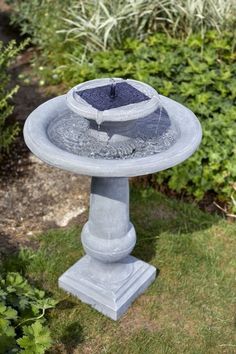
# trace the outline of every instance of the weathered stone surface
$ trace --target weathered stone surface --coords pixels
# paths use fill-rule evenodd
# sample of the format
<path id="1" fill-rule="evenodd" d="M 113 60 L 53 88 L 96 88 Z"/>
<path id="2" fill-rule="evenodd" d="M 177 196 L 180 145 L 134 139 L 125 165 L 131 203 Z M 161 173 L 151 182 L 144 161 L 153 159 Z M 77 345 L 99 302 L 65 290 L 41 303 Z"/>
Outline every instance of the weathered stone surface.
<path id="1" fill-rule="evenodd" d="M 156 273 L 156 269 L 148 264 L 134 257 L 130 256 L 127 257 L 120 262 L 121 269 L 117 268 L 116 273 L 113 266 L 113 282 L 111 278 L 109 281 L 99 281 L 99 280 L 92 271 L 97 269 L 90 266 L 90 257 L 86 255 L 65 272 L 59 279 L 59 286 L 68 292 L 79 298 L 84 302 L 89 304 L 96 309 L 114 320 L 118 320 L 126 311 L 134 300 L 142 293 L 146 290 L 149 285 L 155 280 Z M 121 279 L 120 277 L 122 273 L 119 271 L 131 267 L 132 271 L 128 277 Z"/>

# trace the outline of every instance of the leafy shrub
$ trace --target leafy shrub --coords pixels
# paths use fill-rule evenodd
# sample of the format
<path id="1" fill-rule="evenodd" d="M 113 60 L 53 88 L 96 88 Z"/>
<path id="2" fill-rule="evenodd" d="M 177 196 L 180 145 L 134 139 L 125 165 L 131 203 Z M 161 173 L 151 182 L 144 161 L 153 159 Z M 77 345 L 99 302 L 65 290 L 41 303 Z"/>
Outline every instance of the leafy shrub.
<path id="1" fill-rule="evenodd" d="M 35 66 L 40 70 L 44 64 L 47 68 L 48 80 L 51 80 L 54 84 L 58 82 L 56 75 L 53 71 L 53 69 L 60 65 L 64 64 L 63 52 L 70 52 L 70 42 L 65 42 L 64 35 L 58 33 L 58 30 L 62 28 L 63 18 L 65 9 L 67 9 L 72 0 L 8 0 L 8 3 L 12 6 L 11 19 L 11 24 L 18 27 L 22 35 L 30 36 L 32 44 L 37 46 L 37 49 L 41 50 L 39 56 L 37 51 L 33 60 Z"/>
<path id="2" fill-rule="evenodd" d="M 17 92 L 18 88 L 17 86 L 12 89 L 7 89 L 10 80 L 10 76 L 7 71 L 8 68 L 18 53 L 22 50 L 26 43 L 23 43 L 17 47 L 15 41 L 11 41 L 6 47 L 3 47 L 3 43 L 0 41 L 0 151 L 4 150 L 8 150 L 10 145 L 14 139 L 18 132 L 18 128 L 17 124 L 11 125 L 7 124 L 6 120 L 13 111 L 13 107 L 10 103 L 10 100 L 15 93 Z"/>
<path id="3" fill-rule="evenodd" d="M 46 310 L 55 307 L 56 303 L 53 299 L 45 297 L 45 292 L 37 289 L 31 286 L 26 279 L 22 277 L 19 273 L 7 273 L 6 278 L 0 278 L 0 353 L 4 354 L 9 353 L 42 354 L 51 346 L 51 339 L 49 329 L 45 325 L 46 320 L 45 315 Z"/>
<path id="4" fill-rule="evenodd" d="M 56 32 L 62 22 L 61 17 L 63 16 L 64 10 L 71 2 L 71 0 L 30 0 L 32 1 L 24 0 L 8 0 L 8 4 L 12 5 L 12 10 L 11 23 L 20 26 L 21 34 L 24 35 L 28 35 L 31 37 L 32 43 L 37 44 L 41 48 L 51 47 L 56 38 L 55 46 L 58 41 Z"/>
<path id="5" fill-rule="evenodd" d="M 185 41 L 171 38 L 163 34 L 156 34 L 143 41 L 127 40 L 123 50 L 119 50 L 96 52 L 91 55 L 90 61 L 82 64 L 75 62 L 62 70 L 60 74 L 69 87 L 79 82 L 100 77 L 128 77 L 147 82 L 155 87 L 159 93 L 170 97 L 188 106 L 198 117 L 201 121 L 203 129 L 203 139 L 200 149 L 189 159 L 183 164 L 157 174 L 156 178 L 159 184 L 167 181 L 171 188 L 178 191 L 185 189 L 200 200 L 206 191 L 215 191 L 220 197 L 229 201 L 233 195 L 235 187 L 236 169 L 235 145 L 236 137 L 236 111 L 234 106 L 236 95 L 236 56 L 233 46 L 233 34 L 225 33 L 224 37 L 220 37 L 217 32 L 207 32 L 204 42 L 200 35 L 192 35 Z M 77 57 L 75 48 L 75 57 Z"/>

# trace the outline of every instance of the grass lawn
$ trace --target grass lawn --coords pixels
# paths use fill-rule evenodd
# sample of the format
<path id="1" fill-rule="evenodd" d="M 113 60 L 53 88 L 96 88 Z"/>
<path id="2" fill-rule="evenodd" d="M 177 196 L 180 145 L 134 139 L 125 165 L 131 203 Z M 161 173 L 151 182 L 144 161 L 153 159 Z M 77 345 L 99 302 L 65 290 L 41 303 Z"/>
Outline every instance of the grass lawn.
<path id="1" fill-rule="evenodd" d="M 19 260 L 10 258 L 4 265 L 10 270 L 17 271 L 22 268 L 27 276 L 40 287 L 44 288 L 55 298 L 60 300 L 58 306 L 49 313 L 49 322 L 54 340 L 54 345 L 48 353 L 137 354 L 159 354 L 170 353 L 181 354 L 236 353 L 235 282 L 236 256 L 236 224 L 231 224 L 219 217 L 204 213 L 195 206 L 170 199 L 152 190 L 144 191 L 131 190 L 131 218 L 136 228 L 138 240 L 133 254 L 158 268 L 159 274 L 155 281 L 145 293 L 137 299 L 125 315 L 117 322 L 112 321 L 86 305 L 58 289 L 57 278 L 71 265 L 83 255 L 83 251 L 80 240 L 80 228 L 60 230 L 52 230 L 40 238 L 40 249 L 29 258 L 26 264 L 21 264 Z"/>

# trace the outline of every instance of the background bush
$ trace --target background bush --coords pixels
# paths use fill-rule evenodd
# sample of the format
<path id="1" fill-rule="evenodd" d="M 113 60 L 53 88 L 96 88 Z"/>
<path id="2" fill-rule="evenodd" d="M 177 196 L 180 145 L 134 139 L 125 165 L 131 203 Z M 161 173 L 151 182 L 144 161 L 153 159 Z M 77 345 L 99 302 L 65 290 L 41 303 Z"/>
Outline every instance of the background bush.
<path id="1" fill-rule="evenodd" d="M 13 111 L 13 106 L 11 103 L 11 99 L 13 95 L 17 92 L 18 88 L 16 85 L 13 89 L 8 89 L 9 86 L 10 76 L 7 70 L 12 62 L 12 60 L 16 58 L 17 54 L 22 50 L 26 43 L 22 43 L 21 45 L 17 46 L 15 41 L 11 41 L 5 48 L 2 42 L 0 42 L 0 152 L 8 150 L 11 143 L 12 143 L 18 132 L 18 128 L 17 124 L 9 125 L 7 119 Z"/>
<path id="2" fill-rule="evenodd" d="M 62 28 L 64 21 L 62 17 L 65 13 L 64 11 L 70 6 L 72 0 L 8 0 L 8 3 L 12 6 L 11 19 L 11 24 L 17 26 L 20 30 L 21 34 L 28 37 L 29 36 L 33 45 L 37 46 L 40 52 L 36 51 L 34 61 L 37 68 L 41 68 L 44 63 L 47 68 L 47 81 L 59 82 L 53 70 L 64 63 L 64 58 L 63 53 L 70 52 L 70 43 L 65 43 L 64 36 L 58 33 L 58 30 Z"/>

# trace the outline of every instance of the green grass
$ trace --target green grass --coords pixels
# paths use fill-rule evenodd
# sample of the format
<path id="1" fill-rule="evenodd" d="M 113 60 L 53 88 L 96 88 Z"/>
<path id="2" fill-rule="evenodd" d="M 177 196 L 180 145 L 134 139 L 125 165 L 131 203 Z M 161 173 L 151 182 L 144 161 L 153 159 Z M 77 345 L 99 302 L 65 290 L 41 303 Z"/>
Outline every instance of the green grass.
<path id="1" fill-rule="evenodd" d="M 137 299 L 127 313 L 117 322 L 112 321 L 81 302 L 58 289 L 57 284 L 58 277 L 83 254 L 80 238 L 80 228 L 61 230 L 52 230 L 42 236 L 39 250 L 33 253 L 24 265 L 24 271 L 31 281 L 44 288 L 60 302 L 56 309 L 52 310 L 49 315 L 49 322 L 54 340 L 54 346 L 48 353 L 139 354 L 170 354 L 199 354 L 236 353 L 235 303 L 236 226 L 218 217 L 204 213 L 195 206 L 172 200 L 152 190 L 144 191 L 133 190 L 131 194 L 131 218 L 136 228 L 138 239 L 134 255 L 156 266 L 160 270 L 156 280 L 144 294 Z M 5 262 L 7 269 L 23 268 L 21 264 L 12 258 Z"/>

